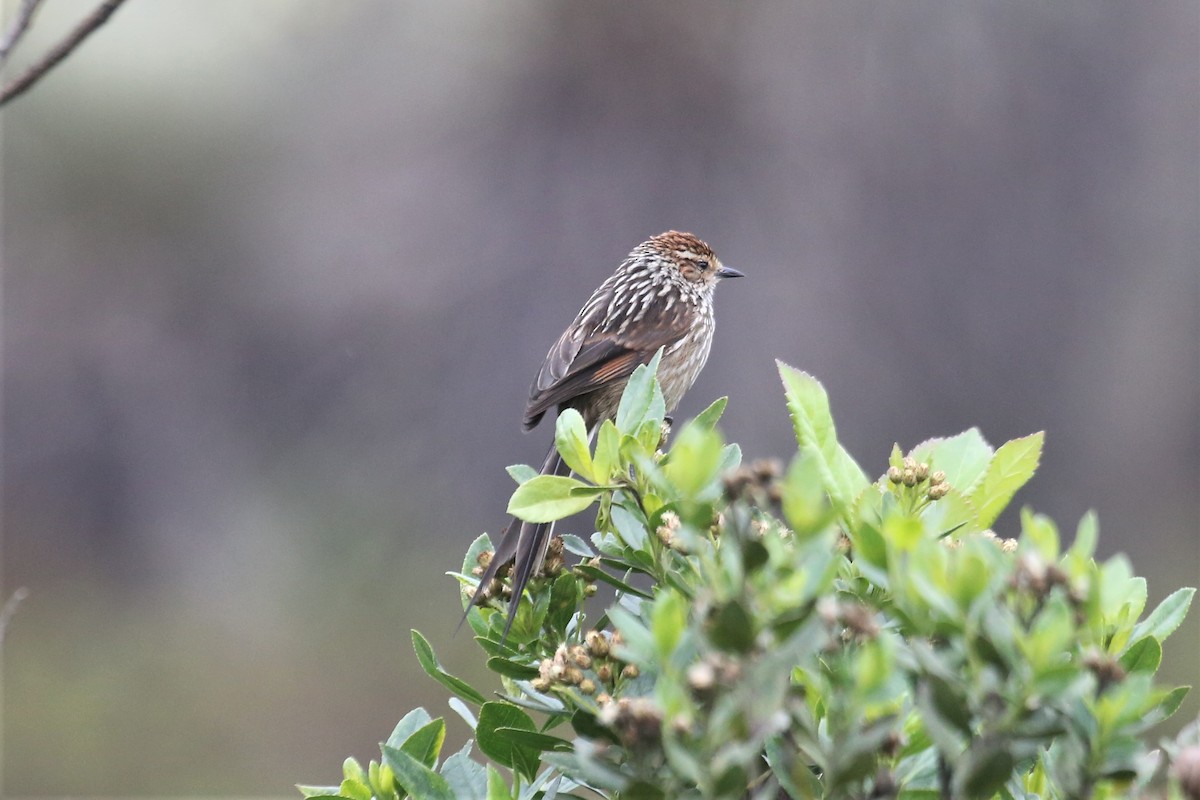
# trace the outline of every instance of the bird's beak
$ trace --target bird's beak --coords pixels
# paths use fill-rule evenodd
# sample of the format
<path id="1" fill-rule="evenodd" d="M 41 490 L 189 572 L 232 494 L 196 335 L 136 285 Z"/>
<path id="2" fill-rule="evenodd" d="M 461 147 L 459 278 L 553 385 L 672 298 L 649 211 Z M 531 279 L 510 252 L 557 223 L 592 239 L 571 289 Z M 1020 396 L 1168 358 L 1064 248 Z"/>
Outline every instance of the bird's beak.
<path id="1" fill-rule="evenodd" d="M 719 279 L 745 277 L 744 273 L 736 269 L 722 265 L 715 273 Z"/>

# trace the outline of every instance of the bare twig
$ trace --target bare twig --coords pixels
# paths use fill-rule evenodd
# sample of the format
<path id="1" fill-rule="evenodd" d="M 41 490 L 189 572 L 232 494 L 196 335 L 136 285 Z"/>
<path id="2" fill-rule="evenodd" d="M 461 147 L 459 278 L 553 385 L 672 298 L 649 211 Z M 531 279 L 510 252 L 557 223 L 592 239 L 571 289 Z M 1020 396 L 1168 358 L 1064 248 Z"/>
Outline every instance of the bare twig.
<path id="1" fill-rule="evenodd" d="M 123 4 L 126 0 L 104 0 L 104 2 L 79 24 L 67 37 L 54 47 L 39 61 L 30 67 L 23 75 L 6 85 L 0 95 L 0 107 L 26 91 L 39 80 L 52 68 L 65 58 L 85 39 L 106 21 L 116 9 Z"/>
<path id="2" fill-rule="evenodd" d="M 15 613 L 19 604 L 28 596 L 29 590 L 25 587 L 20 587 L 13 594 L 4 604 L 0 611 L 0 644 L 2 644 L 8 625 Z"/>
<path id="3" fill-rule="evenodd" d="M 42 0 L 22 0 L 16 16 L 0 42 L 0 67 L 6 61 L 9 53 L 26 31 L 34 13 Z"/>

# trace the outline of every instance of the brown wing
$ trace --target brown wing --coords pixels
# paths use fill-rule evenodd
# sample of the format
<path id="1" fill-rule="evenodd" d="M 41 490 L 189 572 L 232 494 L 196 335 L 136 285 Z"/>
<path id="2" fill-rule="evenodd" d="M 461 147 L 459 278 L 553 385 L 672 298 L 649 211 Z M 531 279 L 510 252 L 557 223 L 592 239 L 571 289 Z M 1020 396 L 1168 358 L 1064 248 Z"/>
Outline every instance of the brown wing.
<path id="1" fill-rule="evenodd" d="M 531 388 L 524 421 L 527 430 L 535 426 L 547 411 L 602 388 L 622 382 L 641 364 L 648 363 L 659 348 L 668 346 L 679 340 L 687 331 L 684 316 L 661 308 L 661 304 L 653 305 L 643 313 L 642 318 L 625 325 L 619 315 L 609 319 L 607 312 L 611 287 L 602 286 L 550 350 Z"/>

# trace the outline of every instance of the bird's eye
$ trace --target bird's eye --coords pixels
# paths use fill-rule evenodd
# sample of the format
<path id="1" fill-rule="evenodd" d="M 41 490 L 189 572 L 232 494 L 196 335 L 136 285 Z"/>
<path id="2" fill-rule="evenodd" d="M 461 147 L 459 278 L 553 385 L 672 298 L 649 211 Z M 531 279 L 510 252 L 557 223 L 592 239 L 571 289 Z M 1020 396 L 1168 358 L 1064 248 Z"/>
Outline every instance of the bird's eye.
<path id="1" fill-rule="evenodd" d="M 697 268 L 702 271 L 707 270 L 709 266 L 709 262 L 704 259 L 697 259 L 694 263 Z"/>

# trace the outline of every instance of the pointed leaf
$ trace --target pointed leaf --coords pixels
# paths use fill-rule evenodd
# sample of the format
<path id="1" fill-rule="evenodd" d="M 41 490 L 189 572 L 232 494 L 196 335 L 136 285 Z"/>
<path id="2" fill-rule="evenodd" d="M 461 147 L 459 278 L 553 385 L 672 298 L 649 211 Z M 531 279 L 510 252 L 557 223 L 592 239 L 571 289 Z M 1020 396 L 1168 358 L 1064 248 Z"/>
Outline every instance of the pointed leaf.
<path id="1" fill-rule="evenodd" d="M 472 746 L 469 740 L 463 748 L 448 758 L 441 767 L 440 773 L 447 782 L 454 796 L 458 798 L 485 797 L 487 789 L 487 777 L 485 768 L 470 757 Z"/>
<path id="2" fill-rule="evenodd" d="M 386 742 L 388 745 L 399 748 L 403 742 L 422 728 L 432 722 L 430 715 L 422 706 L 407 713 L 397 724 Z"/>
<path id="3" fill-rule="evenodd" d="M 1037 433 L 1007 442 L 997 450 L 983 476 L 969 495 L 978 513 L 978 525 L 982 528 L 989 528 L 1007 505 L 1016 492 L 1033 476 L 1039 464 L 1044 441 L 1044 432 Z"/>
<path id="4" fill-rule="evenodd" d="M 662 354 L 661 348 L 647 365 L 641 365 L 634 370 L 622 394 L 615 421 L 617 429 L 623 434 L 634 434 L 646 420 L 656 419 L 660 424 L 665 413 L 665 404 L 655 376 Z"/>
<path id="5" fill-rule="evenodd" d="M 573 749 L 571 742 L 554 736 L 522 728 L 508 727 L 496 728 L 496 734 L 504 737 L 510 741 L 523 746 L 540 751 L 568 752 Z"/>
<path id="6" fill-rule="evenodd" d="M 412 796 L 421 800 L 457 800 L 445 778 L 438 774 L 406 752 L 386 745 L 382 748 L 385 762 L 394 772 L 396 781 Z"/>
<path id="7" fill-rule="evenodd" d="M 445 724 L 444 719 L 439 717 L 420 728 L 404 739 L 399 748 L 430 768 L 436 765 L 445 736 Z M 397 738 L 394 731 L 387 744 L 396 747 L 393 739 Z"/>
<path id="8" fill-rule="evenodd" d="M 493 765 L 487 765 L 487 793 L 486 800 L 513 800 L 513 797 L 501 773 Z"/>
<path id="9" fill-rule="evenodd" d="M 1178 628 L 1186 615 L 1195 592 L 1196 588 L 1181 588 L 1164 599 L 1147 618 L 1134 627 L 1131 639 L 1136 640 L 1144 636 L 1152 636 L 1161 643 Z"/>
<path id="10" fill-rule="evenodd" d="M 518 680 L 531 680 L 539 676 L 539 668 L 500 657 L 491 657 L 486 662 L 488 669 L 500 675 Z"/>
<path id="11" fill-rule="evenodd" d="M 695 498 L 718 477 L 723 445 L 719 434 L 712 430 L 690 424 L 684 427 L 672 446 L 669 457 L 663 465 L 663 472 L 672 485 L 686 498 Z"/>
<path id="12" fill-rule="evenodd" d="M 575 472 L 585 478 L 594 480 L 591 455 L 588 444 L 588 434 L 581 415 L 575 408 L 567 408 L 560 413 L 556 421 L 555 446 L 566 464 Z"/>
<path id="13" fill-rule="evenodd" d="M 483 752 L 495 761 L 520 773 L 528 780 L 533 780 L 539 762 L 539 751 L 512 739 L 504 734 L 500 729 L 517 728 L 528 731 L 535 731 L 536 727 L 529 715 L 518 707 L 509 703 L 492 701 L 484 703 L 480 711 L 479 721 L 476 731 L 478 745 Z"/>
<path id="14" fill-rule="evenodd" d="M 506 470 L 513 479 L 520 485 L 537 476 L 539 472 L 531 466 L 524 464 L 516 464 L 506 467 Z"/>
<path id="15" fill-rule="evenodd" d="M 602 423 L 596 438 L 595 454 L 593 460 L 593 476 L 597 483 L 607 483 L 620 463 L 621 434 L 612 420 L 608 419 Z"/>
<path id="16" fill-rule="evenodd" d="M 1157 671 L 1162 659 L 1162 646 L 1155 637 L 1148 635 L 1135 640 L 1120 657 L 1119 662 L 1127 673 L 1138 672 L 1147 672 L 1152 674 Z"/>
<path id="17" fill-rule="evenodd" d="M 552 475 L 539 475 L 518 487 L 510 499 L 507 512 L 525 521 L 537 523 L 555 521 L 586 509 L 606 489 L 599 487 L 591 486 L 571 477 Z"/>
<path id="18" fill-rule="evenodd" d="M 788 409 L 799 446 L 802 450 L 809 449 L 816 455 L 825 488 L 839 514 L 848 522 L 851 504 L 870 482 L 853 459 L 838 442 L 826 392 L 820 382 L 806 373 L 777 361 L 777 366 L 785 388 Z"/>
<path id="19" fill-rule="evenodd" d="M 692 420 L 691 424 L 698 428 L 708 430 L 713 430 L 721 417 L 727 405 L 728 397 L 721 397 L 716 400 L 697 416 Z"/>
<path id="20" fill-rule="evenodd" d="M 467 701 L 478 705 L 485 702 L 485 697 L 466 682 L 445 672 L 438 661 L 430 644 L 417 630 L 413 629 L 411 633 L 414 650 L 424 671 L 452 692 Z"/>
<path id="21" fill-rule="evenodd" d="M 576 572 L 595 581 L 600 581 L 608 584 L 627 594 L 649 599 L 652 595 L 631 585 L 624 581 L 613 576 L 600 568 L 585 564 L 581 564 L 575 568 Z"/>
<path id="22" fill-rule="evenodd" d="M 952 437 L 932 439 L 914 448 L 911 454 L 918 462 L 930 463 L 932 471 L 944 471 L 948 485 L 969 496 L 975 486 L 985 473 L 993 457 L 993 450 L 976 427 Z"/>

